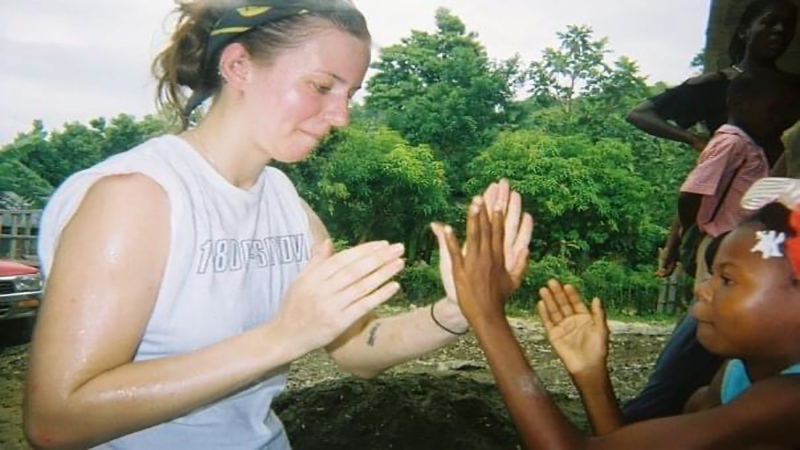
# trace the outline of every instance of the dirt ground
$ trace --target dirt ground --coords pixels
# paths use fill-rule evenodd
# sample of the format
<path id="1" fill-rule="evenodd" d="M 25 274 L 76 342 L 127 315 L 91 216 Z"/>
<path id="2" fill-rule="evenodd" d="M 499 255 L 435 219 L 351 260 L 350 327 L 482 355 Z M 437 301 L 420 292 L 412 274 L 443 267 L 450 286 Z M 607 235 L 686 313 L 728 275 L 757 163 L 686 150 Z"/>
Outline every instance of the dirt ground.
<path id="1" fill-rule="evenodd" d="M 375 380 L 362 381 L 338 372 L 332 362 L 321 352 L 310 354 L 293 364 L 287 392 L 277 399 L 274 406 L 285 425 L 295 450 L 314 449 L 480 449 L 484 450 L 521 448 L 485 361 L 474 337 L 467 336 L 456 343 L 418 360 L 393 369 Z M 610 365 L 618 397 L 622 400 L 634 395 L 644 382 L 670 330 L 668 325 L 655 325 L 612 323 L 612 342 Z M 0 423 L 0 450 L 27 449 L 21 430 L 22 385 L 27 364 L 27 344 L 17 342 L 0 328 Z M 588 427 L 579 398 L 561 364 L 553 354 L 538 322 L 532 319 L 512 319 L 515 331 L 533 365 L 561 408 L 584 429 Z"/>

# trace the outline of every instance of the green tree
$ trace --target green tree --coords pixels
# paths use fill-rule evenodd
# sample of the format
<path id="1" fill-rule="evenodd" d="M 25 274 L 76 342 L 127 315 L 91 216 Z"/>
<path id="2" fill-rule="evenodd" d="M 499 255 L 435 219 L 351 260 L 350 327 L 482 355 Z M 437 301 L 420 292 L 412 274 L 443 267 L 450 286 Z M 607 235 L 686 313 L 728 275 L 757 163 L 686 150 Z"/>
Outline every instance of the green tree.
<path id="1" fill-rule="evenodd" d="M 558 105 L 567 111 L 571 111 L 575 99 L 583 93 L 587 86 L 591 84 L 610 70 L 605 61 L 605 55 L 610 52 L 607 47 L 608 43 L 607 37 L 594 41 L 591 27 L 584 25 L 570 25 L 565 32 L 558 32 L 557 36 L 561 42 L 559 48 L 545 48 L 541 60 L 531 63 L 529 70 L 529 76 L 532 86 L 529 91 L 538 104 L 546 106 Z"/>
<path id="2" fill-rule="evenodd" d="M 169 131 L 170 125 L 159 116 L 155 116 L 149 115 L 138 121 L 132 116 L 125 114 L 121 114 L 116 117 L 106 126 L 104 120 L 102 130 L 104 139 L 102 146 L 102 154 L 104 158 L 127 150 L 136 146 L 152 137 L 163 134 Z"/>
<path id="3" fill-rule="evenodd" d="M 520 131 L 504 134 L 474 161 L 471 167 L 473 177 L 469 184 L 471 192 L 476 193 L 488 183 L 502 177 L 508 178 L 513 186 L 524 198 L 526 208 L 537 220 L 537 232 L 532 243 L 534 259 L 548 254 L 563 257 L 580 267 L 590 261 L 604 257 L 621 258 L 633 265 L 650 261 L 655 252 L 658 241 L 665 230 L 653 222 L 648 203 L 654 191 L 650 184 L 636 175 L 633 165 L 633 157 L 630 147 L 624 143 L 613 140 L 602 140 L 595 143 L 583 136 L 551 136 L 535 131 Z"/>
<path id="4" fill-rule="evenodd" d="M 14 141 L 4 147 L 0 153 L 0 191 L 8 191 L 13 192 L 23 197 L 35 207 L 41 207 L 46 197 L 52 193 L 53 186 L 21 161 L 29 152 L 49 146 L 41 121 L 35 121 L 31 131 L 19 134 Z"/>
<path id="5" fill-rule="evenodd" d="M 705 50 L 701 50 L 690 62 L 690 67 L 694 69 L 698 69 L 699 71 L 703 71 L 706 65 L 706 61 Z"/>
<path id="6" fill-rule="evenodd" d="M 542 60 L 531 64 L 532 95 L 522 103 L 526 112 L 520 123 L 522 128 L 538 130 L 546 134 L 561 136 L 583 136 L 596 143 L 605 140 L 612 140 L 627 144 L 634 153 L 631 168 L 634 174 L 649 184 L 654 191 L 653 197 L 648 201 L 654 222 L 666 227 L 674 213 L 678 187 L 695 160 L 695 155 L 677 144 L 653 138 L 627 123 L 626 116 L 635 105 L 665 88 L 662 82 L 649 88 L 646 78 L 641 74 L 635 61 L 623 55 L 612 64 L 605 63 L 605 57 L 610 51 L 607 39 L 594 39 L 591 28 L 584 26 L 569 26 L 566 32 L 559 33 L 561 43 L 558 49 L 549 49 L 544 52 Z"/>
<path id="7" fill-rule="evenodd" d="M 46 140 L 37 141 L 37 145 L 27 150 L 20 161 L 53 186 L 58 186 L 68 177 L 74 173 L 97 163 L 103 158 L 102 148 L 103 140 L 102 130 L 75 122 L 65 125 L 63 130 L 51 132 L 47 136 Z M 94 126 L 99 126 L 102 122 L 93 120 Z"/>
<path id="8" fill-rule="evenodd" d="M 109 124 L 104 118 L 98 118 L 90 121 L 88 126 L 80 123 L 72 123 L 65 125 L 63 129 L 48 133 L 41 121 L 34 121 L 31 131 L 19 135 L 0 151 L 0 190 L 9 190 L 29 199 L 35 199 L 39 202 L 48 195 L 68 177 L 76 172 L 89 167 L 112 155 L 131 148 L 152 137 L 163 133 L 170 129 L 170 123 L 160 116 L 147 116 L 140 121 L 128 115 L 116 116 Z"/>
<path id="9" fill-rule="evenodd" d="M 436 33 L 414 31 L 399 44 L 383 48 L 379 60 L 372 65 L 378 72 L 369 81 L 367 87 L 366 107 L 382 117 L 389 127 L 399 132 L 411 145 L 430 144 L 447 164 L 448 175 L 457 190 L 463 177 L 462 169 L 478 150 L 490 142 L 498 130 L 508 119 L 517 87 L 521 85 L 522 75 L 518 58 L 500 62 L 491 61 L 475 33 L 467 31 L 463 22 L 446 9 L 440 8 L 436 14 Z"/>
<path id="10" fill-rule="evenodd" d="M 327 141 L 305 163 L 281 167 L 294 181 L 302 197 L 308 201 L 328 227 L 333 236 L 353 244 L 376 239 L 384 239 L 405 244 L 409 263 L 429 256 L 433 240 L 428 228 L 430 221 L 446 219 L 450 213 L 449 192 L 442 163 L 437 161 L 428 146 L 410 146 L 395 132 L 385 129 L 367 130 L 352 127 L 337 133 Z"/>

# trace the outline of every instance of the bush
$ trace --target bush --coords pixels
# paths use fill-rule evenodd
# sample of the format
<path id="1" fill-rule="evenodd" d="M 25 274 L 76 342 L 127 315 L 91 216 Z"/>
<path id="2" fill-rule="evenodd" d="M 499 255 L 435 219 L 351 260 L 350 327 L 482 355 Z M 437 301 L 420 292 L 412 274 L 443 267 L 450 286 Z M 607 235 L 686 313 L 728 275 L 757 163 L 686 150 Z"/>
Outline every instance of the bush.
<path id="1" fill-rule="evenodd" d="M 539 260 L 530 262 L 528 271 L 520 289 L 514 294 L 510 302 L 511 308 L 518 308 L 530 311 L 539 299 L 538 292 L 549 280 L 554 278 L 563 283 L 569 283 L 581 289 L 582 285 L 581 279 L 570 269 L 570 262 L 560 256 L 548 255 Z"/>
<path id="2" fill-rule="evenodd" d="M 418 262 L 412 266 L 405 268 L 398 277 L 398 281 L 401 285 L 403 294 L 406 299 L 413 303 L 428 303 L 444 296 L 444 292 L 441 281 L 440 275 L 437 267 L 429 265 L 424 262 Z"/>
<path id="3" fill-rule="evenodd" d="M 625 313 L 642 314 L 651 314 L 655 312 L 660 282 L 653 274 L 653 270 L 648 267 L 643 267 L 638 270 L 631 270 L 619 264 L 604 260 L 599 260 L 590 265 L 582 274 L 586 298 L 599 297 L 607 310 Z"/>
<path id="4" fill-rule="evenodd" d="M 555 279 L 564 284 L 570 284 L 577 288 L 587 303 L 591 298 L 599 297 L 608 311 L 629 314 L 651 314 L 655 312 L 660 281 L 653 276 L 653 269 L 649 267 L 642 267 L 637 270 L 631 270 L 618 263 L 605 260 L 596 261 L 581 272 L 575 269 L 571 261 L 562 256 L 548 255 L 537 261 L 532 261 L 527 274 L 519 291 L 515 293 L 511 301 L 511 307 L 531 312 L 539 298 L 538 290 L 547 284 L 550 279 Z"/>

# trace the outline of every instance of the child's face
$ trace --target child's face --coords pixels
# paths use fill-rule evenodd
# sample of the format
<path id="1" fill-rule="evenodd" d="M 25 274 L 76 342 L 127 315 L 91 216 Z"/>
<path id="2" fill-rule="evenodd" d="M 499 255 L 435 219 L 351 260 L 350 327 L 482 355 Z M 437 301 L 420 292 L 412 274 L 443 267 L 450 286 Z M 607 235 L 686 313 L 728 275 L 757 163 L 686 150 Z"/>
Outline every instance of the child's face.
<path id="1" fill-rule="evenodd" d="M 757 58 L 762 59 L 774 60 L 780 56 L 786 51 L 794 37 L 797 20 L 796 10 L 787 2 L 769 5 L 752 23 L 746 33 L 745 39 L 747 40 L 749 49 Z"/>
<path id="2" fill-rule="evenodd" d="M 709 350 L 717 354 L 729 357 L 785 358 L 788 354 L 797 356 L 800 351 L 800 289 L 793 281 L 791 269 L 785 258 L 775 257 L 764 260 L 762 253 L 750 251 L 758 243 L 755 232 L 761 230 L 756 226 L 741 226 L 724 239 L 714 261 L 711 278 L 697 288 L 697 300 L 692 311 L 698 322 L 697 339 Z"/>

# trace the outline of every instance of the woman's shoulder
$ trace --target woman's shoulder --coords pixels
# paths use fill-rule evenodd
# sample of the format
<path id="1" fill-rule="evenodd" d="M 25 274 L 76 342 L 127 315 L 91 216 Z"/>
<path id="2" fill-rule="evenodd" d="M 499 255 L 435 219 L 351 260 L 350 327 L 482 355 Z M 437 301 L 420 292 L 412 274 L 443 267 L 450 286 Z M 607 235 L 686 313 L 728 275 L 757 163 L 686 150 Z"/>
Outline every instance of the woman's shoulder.
<path id="1" fill-rule="evenodd" d="M 272 166 L 266 166 L 263 172 L 263 176 L 269 180 L 268 187 L 270 188 L 277 189 L 283 193 L 289 193 L 294 196 L 298 195 L 296 187 L 290 177 L 280 169 Z"/>

